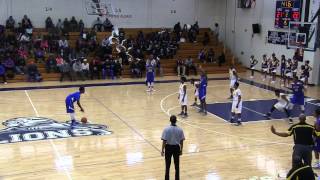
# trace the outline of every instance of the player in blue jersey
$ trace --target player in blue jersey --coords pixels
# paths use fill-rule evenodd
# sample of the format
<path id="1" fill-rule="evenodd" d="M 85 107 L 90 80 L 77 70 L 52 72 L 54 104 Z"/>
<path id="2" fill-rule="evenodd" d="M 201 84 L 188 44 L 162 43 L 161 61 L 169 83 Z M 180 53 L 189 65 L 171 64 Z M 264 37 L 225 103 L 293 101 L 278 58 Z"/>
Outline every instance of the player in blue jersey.
<path id="1" fill-rule="evenodd" d="M 303 82 L 299 81 L 298 77 L 296 76 L 293 77 L 293 82 L 291 86 L 290 90 L 292 90 L 293 95 L 290 99 L 290 102 L 288 106 L 288 109 L 291 110 L 293 109 L 294 105 L 299 105 L 301 110 L 301 113 L 304 114 L 305 110 L 304 104 L 305 106 L 304 95 L 304 87 Z M 292 120 L 290 117 L 289 121 L 292 122 Z"/>
<path id="2" fill-rule="evenodd" d="M 155 69 L 153 64 L 149 61 L 148 61 L 146 65 L 146 82 L 148 87 L 147 91 L 149 92 L 154 91 L 153 87 L 154 85 L 154 81 L 155 71 L 154 71 Z"/>
<path id="3" fill-rule="evenodd" d="M 314 165 L 312 166 L 315 168 L 320 168 L 319 154 L 320 152 L 320 137 L 314 137 L 315 141 L 314 152 L 316 161 Z M 320 130 L 320 108 L 316 109 L 314 113 L 314 117 L 316 118 L 315 125 L 314 124 L 315 128 L 315 129 L 318 133 Z"/>
<path id="4" fill-rule="evenodd" d="M 199 92 L 200 108 L 199 113 L 203 113 L 205 116 L 207 113 L 206 100 L 207 84 L 207 77 L 205 73 L 202 73 L 200 80 L 199 88 Z"/>
<path id="5" fill-rule="evenodd" d="M 79 107 L 81 112 L 84 112 L 84 110 L 81 105 L 80 102 L 80 98 L 82 93 L 83 94 L 85 93 L 85 89 L 84 87 L 80 87 L 78 92 L 73 93 L 68 95 L 66 98 L 65 102 L 66 106 L 66 112 L 70 115 L 71 121 L 71 126 L 72 126 L 76 125 L 75 112 L 74 103 L 77 102 L 77 104 Z"/>

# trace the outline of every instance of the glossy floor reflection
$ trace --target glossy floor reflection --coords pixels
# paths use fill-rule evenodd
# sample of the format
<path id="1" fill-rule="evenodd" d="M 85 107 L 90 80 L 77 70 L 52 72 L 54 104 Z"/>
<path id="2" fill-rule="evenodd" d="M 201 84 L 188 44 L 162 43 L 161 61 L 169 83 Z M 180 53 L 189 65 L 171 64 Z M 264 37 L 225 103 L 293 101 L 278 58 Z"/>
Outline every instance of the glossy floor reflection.
<path id="1" fill-rule="evenodd" d="M 137 85 L 98 87 L 89 87 L 81 100 L 86 113 L 77 112 L 77 118 L 87 117 L 91 124 L 105 125 L 113 134 L 103 135 L 93 135 L 85 130 L 77 130 L 82 136 L 75 137 L 46 139 L 48 132 L 39 133 L 21 132 L 21 134 L 11 134 L 10 138 L 17 138 L 15 143 L 0 144 L 0 169 L 1 179 L 117 179 L 146 179 L 150 180 L 159 179 L 164 179 L 164 160 L 160 155 L 162 130 L 169 124 L 168 114 L 177 114 L 180 110 L 177 99 L 178 83 L 163 83 L 156 85 L 156 92 L 148 94 L 144 85 Z M 254 179 L 277 179 L 278 175 L 286 172 L 291 167 L 292 138 L 281 138 L 271 134 L 269 128 L 273 124 L 280 130 L 286 130 L 289 126 L 287 122 L 283 120 L 256 122 L 247 123 L 240 127 L 231 126 L 221 118 L 212 114 L 202 116 L 198 114 L 196 109 L 190 107 L 188 119 L 180 119 L 178 125 L 184 129 L 186 138 L 183 154 L 181 158 L 181 179 L 231 180 Z M 76 88 L 17 91 L 0 92 L 0 118 L 2 122 L 17 117 L 34 117 L 38 116 L 55 120 L 60 125 L 66 122 L 69 118 L 65 111 L 64 99 L 66 95 L 76 90 Z M 209 81 L 207 102 L 211 103 L 220 102 L 227 102 L 229 90 L 229 82 L 225 80 Z M 240 84 L 244 100 L 258 99 L 263 100 L 274 99 L 272 92 L 247 84 Z M 319 87 L 308 88 L 308 96 L 319 99 Z M 188 85 L 189 104 L 193 103 L 193 86 Z M 60 137 L 65 132 L 56 130 L 50 137 Z M 311 117 L 307 117 L 310 124 L 315 120 Z M 21 141 L 27 139 L 35 141 L 19 142 L 19 137 Z M 172 179 L 174 174 L 174 165 L 171 169 Z M 1 124 L 1 129 L 8 127 Z M 12 87 L 20 86 L 13 83 Z M 52 81 L 50 85 L 55 85 Z M 37 138 L 46 140 L 37 140 Z"/>

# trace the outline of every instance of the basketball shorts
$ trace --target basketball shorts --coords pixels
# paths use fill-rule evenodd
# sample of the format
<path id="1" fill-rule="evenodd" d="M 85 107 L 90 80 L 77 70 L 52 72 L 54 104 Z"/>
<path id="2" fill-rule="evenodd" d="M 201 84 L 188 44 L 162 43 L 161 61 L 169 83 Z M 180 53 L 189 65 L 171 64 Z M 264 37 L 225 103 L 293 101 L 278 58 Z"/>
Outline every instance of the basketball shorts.
<path id="1" fill-rule="evenodd" d="M 233 88 L 235 83 L 238 81 L 236 80 L 231 80 L 230 83 L 230 88 Z"/>
<path id="2" fill-rule="evenodd" d="M 199 96 L 199 92 L 198 89 L 195 89 L 194 95 L 196 96 L 194 97 L 198 97 Z"/>
<path id="3" fill-rule="evenodd" d="M 305 105 L 304 97 L 302 96 L 293 96 L 290 100 L 291 103 L 293 104 L 302 106 Z"/>
<path id="4" fill-rule="evenodd" d="M 232 102 L 232 106 L 231 113 L 240 114 L 241 114 L 242 110 L 242 100 L 239 104 L 238 107 L 236 107 L 238 102 L 234 102 L 236 101 Z"/>
<path id="5" fill-rule="evenodd" d="M 201 100 L 205 100 L 206 96 L 206 93 L 202 92 L 199 91 L 199 99 Z"/>
<path id="6" fill-rule="evenodd" d="M 153 73 L 151 74 L 148 73 L 146 78 L 146 82 L 149 83 L 153 83 L 154 81 L 154 74 Z"/>
<path id="7" fill-rule="evenodd" d="M 252 70 L 256 69 L 255 68 L 255 66 L 251 65 L 250 68 Z"/>
<path id="8" fill-rule="evenodd" d="M 277 70 L 275 69 L 271 71 L 273 72 L 271 73 L 277 73 Z"/>
<path id="9" fill-rule="evenodd" d="M 262 68 L 263 73 L 264 72 L 268 72 L 268 68 Z"/>
<path id="10" fill-rule="evenodd" d="M 74 113 L 75 111 L 74 110 L 74 106 L 72 102 L 67 102 L 66 100 L 66 112 L 69 113 Z"/>
<path id="11" fill-rule="evenodd" d="M 181 106 L 185 106 L 188 105 L 188 99 L 186 95 L 184 98 L 183 100 L 183 95 L 182 97 L 180 94 L 179 103 Z"/>
<path id="12" fill-rule="evenodd" d="M 278 111 L 285 112 L 283 111 L 287 108 L 287 104 L 281 103 L 279 102 L 275 104 L 274 106 Z"/>

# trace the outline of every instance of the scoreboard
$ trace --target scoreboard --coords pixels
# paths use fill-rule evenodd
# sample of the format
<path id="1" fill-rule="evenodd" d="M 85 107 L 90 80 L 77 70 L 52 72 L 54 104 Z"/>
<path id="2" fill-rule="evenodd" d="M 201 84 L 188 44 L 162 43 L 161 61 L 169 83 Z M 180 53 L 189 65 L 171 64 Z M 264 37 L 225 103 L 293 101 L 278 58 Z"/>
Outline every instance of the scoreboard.
<path id="1" fill-rule="evenodd" d="M 301 18 L 302 2 L 302 0 L 277 0 L 276 3 L 275 22 L 275 28 L 289 28 L 289 22 L 291 21 L 300 22 Z"/>

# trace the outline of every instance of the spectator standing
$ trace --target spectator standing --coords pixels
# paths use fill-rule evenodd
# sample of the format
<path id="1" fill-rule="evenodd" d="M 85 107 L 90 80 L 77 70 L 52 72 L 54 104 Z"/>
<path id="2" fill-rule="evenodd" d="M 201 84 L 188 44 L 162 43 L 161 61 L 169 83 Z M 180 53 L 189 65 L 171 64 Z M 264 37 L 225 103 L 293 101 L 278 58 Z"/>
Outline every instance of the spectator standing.
<path id="1" fill-rule="evenodd" d="M 73 33 L 74 32 L 78 31 L 78 23 L 74 16 L 73 15 L 70 21 L 70 29 Z"/>
<path id="2" fill-rule="evenodd" d="M 12 30 L 10 31 L 14 31 L 15 23 L 15 21 L 12 16 L 8 16 L 10 17 L 6 20 L 6 28 Z"/>
<path id="3" fill-rule="evenodd" d="M 113 28 L 113 26 L 111 22 L 107 17 L 103 23 L 103 26 L 105 31 L 111 32 Z"/>
<path id="4" fill-rule="evenodd" d="M 45 27 L 47 31 L 52 28 L 54 28 L 54 25 L 52 20 L 50 16 L 48 17 L 47 18 L 45 22 Z"/>
<path id="5" fill-rule="evenodd" d="M 215 62 L 215 51 L 214 53 L 213 48 L 210 48 L 207 54 L 207 61 L 211 63 L 214 62 Z"/>
<path id="6" fill-rule="evenodd" d="M 198 55 L 198 59 L 199 59 L 201 63 L 204 63 L 206 58 L 206 54 L 205 49 L 201 49 L 201 50 Z"/>
<path id="7" fill-rule="evenodd" d="M 220 30 L 219 25 L 218 23 L 215 23 L 213 33 L 215 37 L 215 40 L 218 44 L 219 40 L 219 34 Z"/>
<path id="8" fill-rule="evenodd" d="M 181 57 L 180 56 L 177 60 L 176 65 L 177 63 L 177 70 L 178 76 L 185 76 L 185 68 L 186 70 L 185 64 Z"/>
<path id="9" fill-rule="evenodd" d="M 101 32 L 102 31 L 103 23 L 98 16 L 97 18 L 93 23 L 93 24 L 92 28 L 96 30 L 97 32 Z"/>
<path id="10" fill-rule="evenodd" d="M 210 41 L 210 37 L 208 33 L 206 31 L 203 38 L 203 42 L 202 42 L 204 46 L 207 46 L 208 45 Z"/>
<path id="11" fill-rule="evenodd" d="M 162 143 L 162 147 L 161 156 L 165 156 L 166 169 L 165 172 L 165 180 L 169 180 L 169 176 L 171 161 L 172 156 L 173 156 L 175 168 L 175 180 L 179 180 L 180 176 L 179 172 L 180 156 L 182 155 L 183 149 L 183 142 L 185 139 L 184 133 L 182 129 L 176 125 L 177 119 L 174 115 L 170 117 L 170 122 L 171 122 L 170 126 L 166 127 L 163 132 L 161 137 Z"/>

